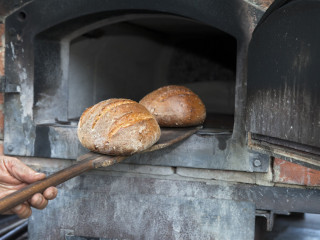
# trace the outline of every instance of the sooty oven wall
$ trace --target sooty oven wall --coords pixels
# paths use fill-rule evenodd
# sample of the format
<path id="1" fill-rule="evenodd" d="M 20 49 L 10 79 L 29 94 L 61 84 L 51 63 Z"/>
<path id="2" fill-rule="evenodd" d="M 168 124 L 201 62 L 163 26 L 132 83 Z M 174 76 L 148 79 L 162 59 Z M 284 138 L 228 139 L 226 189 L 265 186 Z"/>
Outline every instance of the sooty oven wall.
<path id="1" fill-rule="evenodd" d="M 203 98 L 207 106 L 209 115 L 207 124 L 203 130 L 178 146 L 166 150 L 160 154 L 137 156 L 127 161 L 142 164 L 180 166 L 248 171 L 267 171 L 269 164 L 268 157 L 248 152 L 246 145 L 245 121 L 246 67 L 246 56 L 250 34 L 262 12 L 254 6 L 243 1 L 233 1 L 227 4 L 217 1 L 204 1 L 195 5 L 185 2 L 162 2 L 159 6 L 151 1 L 130 1 L 121 4 L 111 1 L 107 4 L 103 1 L 88 2 L 75 0 L 71 2 L 52 1 L 34 1 L 24 6 L 6 18 L 6 40 L 8 48 L 6 52 L 6 66 L 7 88 L 6 107 L 5 154 L 73 159 L 86 151 L 79 144 L 76 134 L 76 120 L 85 108 L 103 99 L 111 97 L 126 97 L 138 100 L 149 91 L 166 84 L 183 84 L 190 87 Z M 252 160 L 258 157 L 262 159 L 262 164 L 256 167 Z"/>

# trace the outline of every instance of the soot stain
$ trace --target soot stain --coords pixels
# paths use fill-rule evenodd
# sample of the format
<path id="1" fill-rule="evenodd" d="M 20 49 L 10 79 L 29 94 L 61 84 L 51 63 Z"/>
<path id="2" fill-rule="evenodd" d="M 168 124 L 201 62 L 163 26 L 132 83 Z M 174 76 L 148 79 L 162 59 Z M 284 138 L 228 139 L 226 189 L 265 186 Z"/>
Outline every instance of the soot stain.
<path id="1" fill-rule="evenodd" d="M 227 146 L 227 139 L 223 136 L 221 136 L 217 135 L 216 137 L 218 141 L 218 146 L 221 151 L 225 150 Z"/>

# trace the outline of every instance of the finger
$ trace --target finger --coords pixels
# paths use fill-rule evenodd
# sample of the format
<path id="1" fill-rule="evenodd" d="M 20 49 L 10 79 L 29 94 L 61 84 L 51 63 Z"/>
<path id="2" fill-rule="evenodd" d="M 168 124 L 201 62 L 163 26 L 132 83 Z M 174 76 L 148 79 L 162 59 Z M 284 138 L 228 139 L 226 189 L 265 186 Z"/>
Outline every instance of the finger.
<path id="1" fill-rule="evenodd" d="M 47 206 L 48 202 L 48 201 L 42 194 L 38 193 L 34 195 L 33 195 L 31 199 L 30 198 L 29 202 L 31 205 L 33 207 L 37 209 L 43 209 Z"/>
<path id="2" fill-rule="evenodd" d="M 18 217 L 23 218 L 27 218 L 31 216 L 32 212 L 32 211 L 29 205 L 25 203 L 21 204 L 17 206 L 12 209 L 11 208 L 11 212 L 12 212 L 18 215 Z"/>
<path id="3" fill-rule="evenodd" d="M 7 169 L 10 174 L 14 177 L 20 180 L 21 182 L 32 183 L 34 182 L 42 179 L 45 178 L 45 174 L 41 173 L 39 173 L 35 171 L 16 158 L 8 157 L 5 156 L 4 161 Z"/>
<path id="4" fill-rule="evenodd" d="M 43 193 L 43 195 L 47 200 L 51 200 L 55 198 L 56 198 L 58 191 L 56 187 L 51 187 L 47 188 Z"/>

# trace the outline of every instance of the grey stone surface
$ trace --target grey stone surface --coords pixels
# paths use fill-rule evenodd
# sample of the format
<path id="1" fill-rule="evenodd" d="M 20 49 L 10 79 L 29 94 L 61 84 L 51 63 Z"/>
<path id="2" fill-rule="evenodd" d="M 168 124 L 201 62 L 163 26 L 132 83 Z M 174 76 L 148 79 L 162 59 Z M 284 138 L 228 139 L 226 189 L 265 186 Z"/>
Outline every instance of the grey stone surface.
<path id="1" fill-rule="evenodd" d="M 132 178 L 115 179 L 105 182 L 99 180 L 88 183 L 88 179 L 80 179 L 80 185 L 63 186 L 59 193 L 59 200 L 50 202 L 46 210 L 34 212 L 29 222 L 29 235 L 31 239 L 36 240 L 44 239 L 51 240 L 63 239 L 60 234 L 66 230 L 77 236 L 97 237 L 117 239 L 219 239 L 233 239 L 244 240 L 253 239 L 254 235 L 255 208 L 253 203 L 221 199 L 209 199 L 186 196 L 173 195 L 175 190 L 165 182 L 159 183 L 158 188 L 168 188 L 168 196 L 161 191 L 157 194 L 136 194 L 134 189 L 143 186 L 135 186 Z M 120 187 L 119 183 L 128 185 Z"/>

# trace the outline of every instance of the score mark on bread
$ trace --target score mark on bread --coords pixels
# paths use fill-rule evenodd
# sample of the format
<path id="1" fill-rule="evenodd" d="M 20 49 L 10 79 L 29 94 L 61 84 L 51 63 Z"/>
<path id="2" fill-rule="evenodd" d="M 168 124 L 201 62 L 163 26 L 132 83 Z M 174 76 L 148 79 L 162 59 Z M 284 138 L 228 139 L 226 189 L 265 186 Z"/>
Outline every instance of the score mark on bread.
<path id="1" fill-rule="evenodd" d="M 92 151 L 112 155 L 130 155 L 134 153 L 142 151 L 150 147 L 158 141 L 161 133 L 159 125 L 153 115 L 142 105 L 134 101 L 127 99 L 109 99 L 96 104 L 83 112 L 78 125 L 78 137 L 82 145 Z"/>

